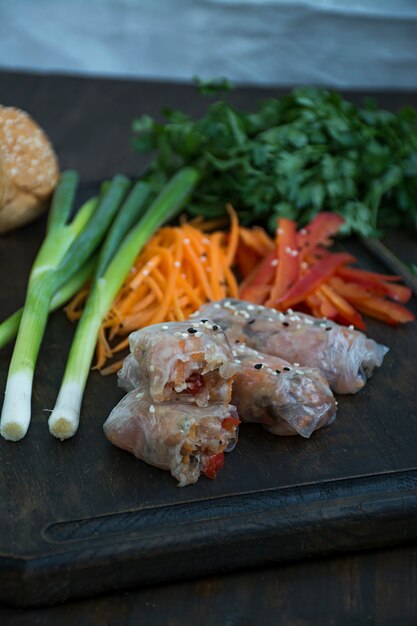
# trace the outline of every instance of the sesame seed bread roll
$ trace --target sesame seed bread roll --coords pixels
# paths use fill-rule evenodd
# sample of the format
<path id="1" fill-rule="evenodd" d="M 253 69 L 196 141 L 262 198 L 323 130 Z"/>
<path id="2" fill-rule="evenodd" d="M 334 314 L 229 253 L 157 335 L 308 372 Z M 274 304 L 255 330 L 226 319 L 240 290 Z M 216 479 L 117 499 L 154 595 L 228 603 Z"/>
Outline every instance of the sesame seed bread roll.
<path id="1" fill-rule="evenodd" d="M 0 105 L 0 234 L 9 231 L 35 219 L 46 209 L 50 197 L 58 181 L 59 171 L 57 159 L 51 144 L 44 132 L 34 120 L 25 112 L 13 107 L 5 107 Z"/>

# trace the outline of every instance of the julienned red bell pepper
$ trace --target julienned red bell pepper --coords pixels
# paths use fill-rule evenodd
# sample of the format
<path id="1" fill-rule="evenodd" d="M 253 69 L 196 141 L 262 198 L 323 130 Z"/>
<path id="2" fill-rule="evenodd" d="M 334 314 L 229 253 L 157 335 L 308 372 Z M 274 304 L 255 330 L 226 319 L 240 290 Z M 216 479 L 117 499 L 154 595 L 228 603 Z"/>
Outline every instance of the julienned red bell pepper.
<path id="1" fill-rule="evenodd" d="M 385 276 L 363 270 L 357 268 L 343 267 L 338 270 L 337 274 L 346 280 L 361 284 L 375 295 L 385 295 L 395 301 L 405 303 L 412 297 L 412 290 L 403 285 L 394 284 L 390 281 L 387 281 Z"/>
<path id="2" fill-rule="evenodd" d="M 250 275 L 254 268 L 258 265 L 260 257 L 258 253 L 244 243 L 240 241 L 236 253 L 235 260 L 240 276 L 245 279 Z"/>
<path id="3" fill-rule="evenodd" d="M 214 454 L 207 459 L 202 469 L 202 473 L 206 476 L 211 479 L 215 479 L 218 473 L 222 468 L 224 464 L 224 452 L 219 452 L 221 453 Z"/>
<path id="4" fill-rule="evenodd" d="M 391 325 L 396 325 L 414 321 L 415 317 L 412 312 L 401 305 L 379 297 L 374 296 L 365 301 L 359 302 L 355 305 L 362 313 L 383 321 Z"/>
<path id="5" fill-rule="evenodd" d="M 270 297 L 266 303 L 269 306 L 275 306 L 278 300 L 283 294 L 287 293 L 296 282 L 299 274 L 299 257 L 296 224 L 294 221 L 286 218 L 280 218 L 278 223 L 277 234 L 277 257 L 279 260 L 276 270 L 275 279 L 271 291 Z"/>
<path id="6" fill-rule="evenodd" d="M 372 294 L 364 286 L 351 282 L 344 282 L 341 278 L 333 277 L 330 282 L 333 289 L 343 297 L 354 305 L 357 309 L 363 313 L 392 324 L 406 323 L 415 320 L 414 315 L 406 308 L 398 304 Z"/>
<path id="7" fill-rule="evenodd" d="M 277 261 L 276 256 L 276 250 L 274 249 L 263 258 L 258 265 L 257 264 L 245 279 L 241 285 L 239 292 L 239 297 L 244 300 L 248 300 L 252 301 L 253 294 L 256 293 L 256 288 L 260 287 L 264 288 L 272 283 L 276 272 Z M 256 303 L 261 304 L 263 301 Z M 264 293 L 264 297 L 268 294 Z M 265 291 L 268 292 L 269 288 Z"/>
<path id="8" fill-rule="evenodd" d="M 353 325 L 361 330 L 365 330 L 365 323 L 361 316 L 355 308 L 341 295 L 328 285 L 322 285 L 320 289 L 329 301 L 334 305 L 338 312 L 338 319 L 344 323 Z"/>
<path id="9" fill-rule="evenodd" d="M 354 262 L 357 259 L 348 253 L 341 252 L 329 255 L 317 262 L 296 282 L 292 288 L 277 299 L 275 303 L 285 308 L 291 307 L 305 299 L 308 295 L 329 279 L 341 265 Z"/>
<path id="10" fill-rule="evenodd" d="M 334 213 L 328 212 L 321 212 L 315 216 L 309 224 L 298 232 L 298 245 L 300 248 L 300 257 L 303 261 L 305 256 L 314 251 L 319 246 L 326 246 L 330 245 L 331 241 L 330 237 L 338 232 L 344 221 L 343 217 Z"/>
<path id="11" fill-rule="evenodd" d="M 321 290 L 320 288 L 313 292 L 320 304 L 320 316 L 330 319 L 336 319 L 338 315 L 338 311 L 336 307 L 331 303 Z"/>
<path id="12" fill-rule="evenodd" d="M 392 282 L 397 282 L 401 281 L 401 277 L 394 275 L 379 274 L 379 273 L 361 269 L 357 268 L 350 267 L 348 268 L 341 268 L 338 272 L 341 276 L 345 276 L 349 278 L 356 277 L 366 277 L 370 280 Z"/>

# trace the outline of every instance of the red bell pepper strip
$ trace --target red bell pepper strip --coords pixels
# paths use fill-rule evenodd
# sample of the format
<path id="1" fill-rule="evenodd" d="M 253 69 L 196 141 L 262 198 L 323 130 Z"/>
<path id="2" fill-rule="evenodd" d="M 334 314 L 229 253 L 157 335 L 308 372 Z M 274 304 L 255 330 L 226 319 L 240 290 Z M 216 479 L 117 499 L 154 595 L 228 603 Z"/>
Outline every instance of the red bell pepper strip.
<path id="1" fill-rule="evenodd" d="M 338 232 L 344 221 L 343 217 L 337 214 L 330 212 L 319 212 L 312 220 L 309 224 L 298 232 L 298 246 L 301 248 L 300 255 L 301 260 L 304 260 L 305 256 L 313 251 L 320 245 L 327 246 L 331 244 L 330 237 Z"/>
<path id="2" fill-rule="evenodd" d="M 307 273 L 299 279 L 291 289 L 277 299 L 276 303 L 286 308 L 290 307 L 304 300 L 306 296 L 312 292 L 329 279 L 341 265 L 353 262 L 356 260 L 353 256 L 347 253 L 341 252 L 329 255 L 324 258 L 313 265 Z"/>
<path id="3" fill-rule="evenodd" d="M 346 283 L 338 277 L 333 277 L 330 282 L 333 289 L 343 297 L 354 305 L 359 311 L 370 316 L 387 322 L 391 325 L 413 321 L 415 318 L 411 311 L 400 305 L 380 297 L 375 296 L 362 286 L 355 283 Z"/>
<path id="4" fill-rule="evenodd" d="M 337 272 L 342 276 L 346 276 L 347 278 L 360 277 L 360 276 L 369 278 L 371 280 L 391 282 L 397 282 L 401 281 L 401 277 L 394 275 L 390 275 L 380 274 L 376 272 L 372 272 L 367 270 L 363 270 L 358 268 L 348 267 L 350 268 L 343 268 Z"/>
<path id="5" fill-rule="evenodd" d="M 329 285 L 342 296 L 348 301 L 353 303 L 362 302 L 372 297 L 373 294 L 366 288 L 362 285 L 352 282 L 346 282 L 337 276 L 333 276 L 329 281 Z"/>
<path id="6" fill-rule="evenodd" d="M 392 282 L 386 281 L 383 276 L 355 268 L 343 267 L 338 270 L 337 274 L 345 279 L 353 282 L 362 284 L 365 287 L 372 293 L 376 295 L 385 295 L 395 301 L 405 303 L 412 297 L 412 290 L 403 285 L 392 284 Z"/>
<path id="7" fill-rule="evenodd" d="M 253 249 L 241 242 L 239 242 L 235 257 L 235 261 L 234 262 L 238 269 L 240 276 L 245 279 L 252 272 L 254 267 L 256 267 L 259 262 L 260 257 Z"/>
<path id="8" fill-rule="evenodd" d="M 280 218 L 278 222 L 277 237 L 277 257 L 279 262 L 276 268 L 275 278 L 270 297 L 267 302 L 267 306 L 276 306 L 277 301 L 283 294 L 287 293 L 297 280 L 299 273 L 299 259 L 297 235 L 295 222 L 286 218 Z"/>
<path id="9" fill-rule="evenodd" d="M 412 312 L 401 305 L 379 297 L 374 296 L 365 301 L 359 302 L 356 305 L 359 311 L 374 318 L 379 319 L 391 325 L 396 325 L 414 321 L 415 317 Z"/>
<path id="10" fill-rule="evenodd" d="M 323 292 L 318 288 L 314 293 L 320 303 L 320 316 L 330 319 L 335 319 L 338 315 L 338 311 L 336 307 L 330 302 Z"/>
<path id="11" fill-rule="evenodd" d="M 222 468 L 224 464 L 224 452 L 219 452 L 221 453 L 214 454 L 207 458 L 204 465 L 202 469 L 202 473 L 206 476 L 211 479 L 215 479 L 218 473 Z"/>
<path id="12" fill-rule="evenodd" d="M 245 288 L 244 292 L 239 292 L 239 298 L 255 304 L 262 305 L 268 300 L 271 290 L 271 286 L 267 285 L 255 285 L 257 286 L 249 287 Z"/>
<path id="13" fill-rule="evenodd" d="M 239 297 L 244 300 L 248 300 L 252 301 L 249 294 L 252 292 L 253 288 L 260 287 L 264 287 L 271 284 L 276 272 L 277 261 L 275 248 L 265 256 L 261 261 L 251 272 L 243 282 L 239 291 Z"/>
<path id="14" fill-rule="evenodd" d="M 339 316 L 345 323 L 352 324 L 357 328 L 365 331 L 365 323 L 361 316 L 357 311 L 347 300 L 328 285 L 323 285 L 319 288 L 335 307 L 339 314 Z"/>

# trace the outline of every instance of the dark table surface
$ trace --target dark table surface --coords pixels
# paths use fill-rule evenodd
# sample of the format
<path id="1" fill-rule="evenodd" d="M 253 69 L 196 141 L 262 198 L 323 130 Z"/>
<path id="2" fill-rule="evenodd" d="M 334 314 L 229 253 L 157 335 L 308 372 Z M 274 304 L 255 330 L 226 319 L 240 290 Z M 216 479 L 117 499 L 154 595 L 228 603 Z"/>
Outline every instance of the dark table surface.
<path id="1" fill-rule="evenodd" d="M 417 624 L 417 546 L 409 546 L 347 555 L 326 559 L 276 565 L 238 573 L 133 590 L 128 592 L 98 597 L 49 608 L 18 610 L 0 606 L 0 624 L 10 626 L 31 624 L 50 626 L 57 624 L 77 625 L 170 625 L 189 624 L 233 626 L 271 625 L 306 626 L 312 624 L 384 624 L 406 625 Z M 57 151 L 62 169 L 73 167 L 80 172 L 83 181 L 99 180 L 118 172 L 133 175 L 143 167 L 144 162 L 130 148 L 131 122 L 136 115 L 147 112 L 155 115 L 163 106 L 180 107 L 195 115 L 204 109 L 205 101 L 196 100 L 193 87 L 176 84 L 113 80 L 0 72 L 0 103 L 24 108 L 45 128 Z M 262 97 L 280 94 L 281 90 L 241 88 L 232 94 L 231 99 L 240 106 L 250 108 Z M 417 106 L 417 93 L 373 93 L 380 105 L 393 110 L 405 105 Z M 367 94 L 350 92 L 347 96 L 358 103 Z"/>

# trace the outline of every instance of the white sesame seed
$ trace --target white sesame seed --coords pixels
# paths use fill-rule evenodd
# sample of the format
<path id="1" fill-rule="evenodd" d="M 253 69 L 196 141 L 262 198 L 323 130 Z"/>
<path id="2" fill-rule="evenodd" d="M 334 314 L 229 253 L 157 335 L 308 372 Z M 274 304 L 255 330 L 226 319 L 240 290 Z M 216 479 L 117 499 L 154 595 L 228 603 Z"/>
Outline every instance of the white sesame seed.
<path id="1" fill-rule="evenodd" d="M 288 315 L 289 314 L 293 314 L 293 309 L 289 308 L 287 310 Z"/>
<path id="2" fill-rule="evenodd" d="M 237 359 L 234 359 L 234 363 L 239 364 L 241 364 L 241 360 Z"/>
<path id="3" fill-rule="evenodd" d="M 154 405 L 150 405 L 149 410 L 150 413 L 155 413 L 155 409 Z"/>
<path id="4" fill-rule="evenodd" d="M 163 325 L 162 328 L 162 330 L 168 330 L 169 327 L 167 325 Z"/>
<path id="5" fill-rule="evenodd" d="M 354 330 L 354 325 L 349 325 L 348 329 L 349 327 L 349 330 Z"/>
<path id="6" fill-rule="evenodd" d="M 221 308 L 221 305 L 217 303 L 215 303 L 214 306 L 214 308 L 219 309 Z"/>
<path id="7" fill-rule="evenodd" d="M 303 229 L 300 229 L 299 233 L 302 235 L 306 235 L 307 234 L 307 230 L 305 228 L 301 228 Z"/>
<path id="8" fill-rule="evenodd" d="M 247 310 L 252 311 L 256 308 L 252 305 L 250 303 L 247 307 Z"/>
<path id="9" fill-rule="evenodd" d="M 190 244 L 190 240 L 189 238 L 185 238 L 183 241 L 183 243 L 187 245 Z"/>
<path id="10" fill-rule="evenodd" d="M 175 261 L 174 264 L 175 267 L 180 267 L 181 265 L 180 261 Z"/>
<path id="11" fill-rule="evenodd" d="M 296 367 L 299 367 L 300 365 L 300 363 L 295 362 L 292 364 Z"/>
<path id="12" fill-rule="evenodd" d="M 180 337 L 182 336 L 182 333 L 178 331 L 174 333 L 175 336 Z"/>
<path id="13" fill-rule="evenodd" d="M 148 276 L 149 274 L 149 270 L 145 269 L 142 271 L 143 276 Z"/>
<path id="14" fill-rule="evenodd" d="M 299 375 L 304 375 L 304 371 L 299 369 L 297 369 L 296 368 L 295 373 Z"/>
<path id="15" fill-rule="evenodd" d="M 322 328 L 326 328 L 327 324 L 325 323 L 321 323 L 318 325 Z"/>
<path id="16" fill-rule="evenodd" d="M 279 260 L 277 259 L 273 259 L 271 262 L 271 266 L 275 267 L 279 264 Z"/>
<path id="17" fill-rule="evenodd" d="M 149 368 L 150 372 L 153 372 L 155 369 L 154 365 L 150 365 Z"/>
<path id="18" fill-rule="evenodd" d="M 195 334 L 195 337 L 201 337 L 202 333 L 199 331 L 198 330 Z"/>
<path id="19" fill-rule="evenodd" d="M 184 333 L 186 332 L 182 333 L 181 332 L 181 336 L 184 338 L 188 338 L 189 334 L 188 336 L 188 333 Z"/>

